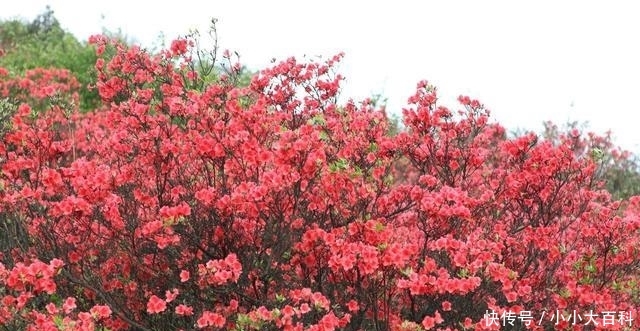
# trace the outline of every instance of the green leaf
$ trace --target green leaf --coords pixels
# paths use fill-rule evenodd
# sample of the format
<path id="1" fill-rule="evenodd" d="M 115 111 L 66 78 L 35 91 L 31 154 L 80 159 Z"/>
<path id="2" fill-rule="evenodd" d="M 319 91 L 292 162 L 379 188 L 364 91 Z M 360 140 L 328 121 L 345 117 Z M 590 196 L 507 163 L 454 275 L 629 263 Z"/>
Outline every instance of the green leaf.
<path id="1" fill-rule="evenodd" d="M 348 160 L 342 158 L 335 161 L 329 165 L 329 169 L 332 173 L 333 172 L 343 171 L 349 168 L 349 164 Z"/>
<path id="2" fill-rule="evenodd" d="M 361 168 L 357 166 L 354 169 L 354 171 L 351 177 L 354 178 L 360 177 L 363 176 L 363 172 Z"/>
<path id="3" fill-rule="evenodd" d="M 322 126 L 326 124 L 325 118 L 324 118 L 323 114 L 317 114 L 311 118 L 307 123 L 311 125 L 318 125 Z"/>
<path id="4" fill-rule="evenodd" d="M 613 246 L 611 249 L 612 253 L 614 254 L 618 254 L 620 252 L 620 248 L 617 246 Z"/>
<path id="5" fill-rule="evenodd" d="M 591 157 L 593 161 L 598 162 L 602 161 L 604 158 L 605 154 L 603 150 L 599 148 L 593 148 L 595 149 L 591 150 Z"/>
<path id="6" fill-rule="evenodd" d="M 325 142 L 329 142 L 330 140 L 330 138 L 328 134 L 324 131 L 320 131 L 319 134 L 319 136 L 320 140 L 321 140 Z"/>
<path id="7" fill-rule="evenodd" d="M 393 184 L 394 180 L 394 179 L 393 175 L 389 174 L 383 178 L 383 184 L 388 186 L 389 185 Z"/>
<path id="8" fill-rule="evenodd" d="M 63 317 L 58 315 L 56 315 L 53 317 L 53 321 L 56 326 L 59 330 L 64 330 L 65 328 L 64 324 Z"/>
<path id="9" fill-rule="evenodd" d="M 278 308 L 274 308 L 271 313 L 272 317 L 276 319 L 280 317 L 281 313 L 279 309 Z"/>

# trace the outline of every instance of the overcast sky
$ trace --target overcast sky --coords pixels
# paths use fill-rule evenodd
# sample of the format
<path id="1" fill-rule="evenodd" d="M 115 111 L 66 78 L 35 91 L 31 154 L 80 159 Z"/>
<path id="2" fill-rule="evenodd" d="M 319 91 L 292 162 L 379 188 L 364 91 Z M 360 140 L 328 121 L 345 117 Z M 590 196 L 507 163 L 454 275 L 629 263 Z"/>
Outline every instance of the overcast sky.
<path id="1" fill-rule="evenodd" d="M 399 114 L 419 80 L 425 79 L 437 86 L 444 104 L 456 109 L 455 98 L 462 93 L 478 99 L 491 110 L 493 119 L 512 129 L 519 127 L 539 131 L 545 119 L 564 124 L 568 120 L 589 121 L 591 128 L 599 133 L 611 128 L 620 146 L 640 153 L 639 115 L 640 107 L 635 99 L 640 95 L 640 21 L 635 1 L 403 1 L 272 0 L 268 1 L 227 0 L 209 1 L 78 1 L 48 0 L 4 1 L 0 5 L 0 15 L 3 19 L 20 16 L 31 20 L 49 4 L 64 27 L 84 40 L 104 28 L 121 31 L 143 45 L 152 46 L 162 31 L 169 40 L 196 27 L 205 32 L 212 16 L 219 19 L 218 27 L 220 47 L 240 52 L 242 63 L 253 69 L 265 68 L 272 58 L 283 59 L 289 56 L 332 55 L 343 50 L 347 56 L 338 70 L 347 78 L 342 95 L 359 99 L 378 93 L 388 96 L 388 109 Z"/>

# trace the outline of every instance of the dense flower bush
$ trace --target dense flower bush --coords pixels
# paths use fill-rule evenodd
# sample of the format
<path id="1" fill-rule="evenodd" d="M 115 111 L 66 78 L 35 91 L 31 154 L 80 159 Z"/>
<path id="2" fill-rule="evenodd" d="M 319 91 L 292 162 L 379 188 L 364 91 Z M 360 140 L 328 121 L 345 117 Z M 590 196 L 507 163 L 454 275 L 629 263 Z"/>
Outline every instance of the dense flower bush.
<path id="1" fill-rule="evenodd" d="M 0 149 L 0 219 L 3 229 L 0 260 L 0 324 L 7 329 L 49 330 L 497 330 L 501 326 L 487 322 L 488 311 L 498 314 L 531 312 L 535 318 L 528 329 L 580 330 L 595 327 L 539 317 L 541 313 L 599 312 L 597 329 L 637 329 L 640 210 L 640 198 L 614 202 L 598 175 L 603 163 L 585 150 L 585 140 L 576 135 L 546 140 L 530 134 L 509 140 L 502 126 L 488 122 L 489 114 L 478 101 L 460 96 L 460 112 L 438 105 L 435 87 L 421 81 L 403 114 L 405 130 L 390 136 L 388 118 L 368 101 L 336 104 L 341 78 L 333 71 L 342 54 L 323 62 L 300 63 L 291 58 L 257 74 L 246 88 L 233 83 L 240 66 L 226 53 L 230 72 L 214 83 L 203 84 L 192 63 L 193 40 L 181 39 L 156 56 L 98 35 L 91 40 L 100 56 L 108 48 L 116 52 L 96 61 L 97 87 L 104 105 L 83 115 L 75 107 L 77 83 L 62 71 L 42 69 L 17 78 L 0 69 L 3 114 L 10 114 L 10 124 L 2 127 Z M 603 311 L 631 314 L 613 325 L 604 323 Z M 522 320 L 510 329 L 526 329 Z"/>

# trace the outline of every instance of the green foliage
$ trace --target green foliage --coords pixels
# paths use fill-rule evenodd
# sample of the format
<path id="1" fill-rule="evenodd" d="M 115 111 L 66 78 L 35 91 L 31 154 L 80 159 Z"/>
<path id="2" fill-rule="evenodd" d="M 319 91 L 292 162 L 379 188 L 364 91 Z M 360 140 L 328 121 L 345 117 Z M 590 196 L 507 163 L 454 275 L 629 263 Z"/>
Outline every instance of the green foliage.
<path id="1" fill-rule="evenodd" d="M 4 21 L 0 21 L 0 46 L 4 51 L 4 55 L 0 57 L 0 67 L 4 67 L 12 73 L 18 75 L 35 68 L 55 68 L 68 69 L 78 80 L 82 86 L 80 92 L 81 109 L 88 110 L 96 108 L 100 101 L 97 91 L 89 88 L 95 81 L 94 65 L 97 58 L 94 49 L 90 46 L 77 40 L 72 34 L 62 29 L 52 10 L 48 6 L 44 13 L 40 14 L 33 22 L 27 22 L 16 19 Z"/>

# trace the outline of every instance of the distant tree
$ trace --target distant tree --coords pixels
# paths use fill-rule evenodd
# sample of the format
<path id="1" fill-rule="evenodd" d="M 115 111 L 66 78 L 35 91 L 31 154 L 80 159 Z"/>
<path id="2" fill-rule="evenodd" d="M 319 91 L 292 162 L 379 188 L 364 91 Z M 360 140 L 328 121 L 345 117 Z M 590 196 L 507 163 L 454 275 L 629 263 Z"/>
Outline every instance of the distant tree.
<path id="1" fill-rule="evenodd" d="M 74 75 L 80 84 L 80 109 L 87 110 L 96 108 L 100 101 L 97 91 L 91 88 L 96 80 L 94 66 L 97 58 L 94 49 L 86 43 L 80 41 L 73 35 L 62 28 L 52 9 L 47 6 L 44 12 L 37 16 L 31 23 L 21 19 L 12 19 L 0 22 L 0 63 L 0 67 L 5 67 L 12 75 L 21 75 L 29 70 L 37 68 L 48 68 L 67 69 Z"/>

